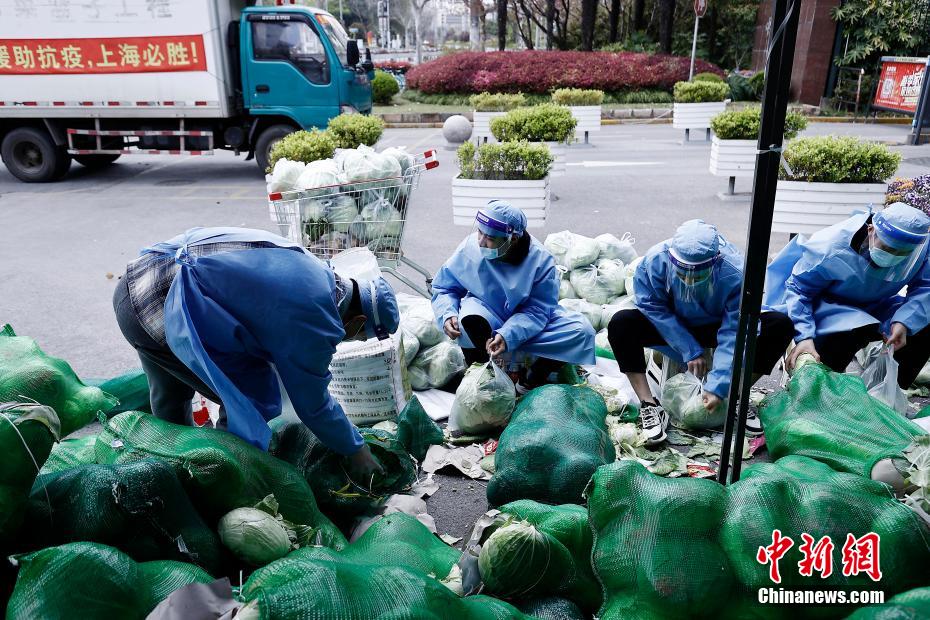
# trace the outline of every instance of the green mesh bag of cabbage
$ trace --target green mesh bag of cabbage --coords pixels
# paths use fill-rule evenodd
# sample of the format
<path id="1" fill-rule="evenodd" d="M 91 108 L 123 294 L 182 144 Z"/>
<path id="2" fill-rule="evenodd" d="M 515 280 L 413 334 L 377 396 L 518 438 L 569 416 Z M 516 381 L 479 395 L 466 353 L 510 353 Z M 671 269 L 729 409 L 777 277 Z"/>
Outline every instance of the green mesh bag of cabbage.
<path id="1" fill-rule="evenodd" d="M 521 500 L 501 506 L 492 526 L 485 529 L 477 564 L 486 593 L 506 599 L 526 599 L 555 595 L 569 599 L 587 611 L 594 612 L 602 605 L 602 593 L 591 566 L 590 558 L 593 545 L 587 510 L 583 506 L 569 504 L 556 506 L 545 505 L 531 500 Z"/>
<path id="2" fill-rule="evenodd" d="M 553 597 L 543 597 L 545 598 L 533 599 L 515 604 L 522 612 L 530 616 L 539 620 L 588 620 L 589 615 L 583 612 L 576 604 L 569 600 L 563 598 Z"/>
<path id="3" fill-rule="evenodd" d="M 0 403 L 0 453 L 3 459 L 3 465 L 0 469 L 0 549 L 5 551 L 22 524 L 29 493 L 40 469 L 48 457 L 54 443 L 59 437 L 59 421 L 56 414 L 50 407 L 32 404 Z"/>
<path id="4" fill-rule="evenodd" d="M 175 561 L 157 561 L 138 563 L 122 552 L 109 546 L 86 542 L 76 542 L 14 557 L 19 568 L 15 588 L 7 606 L 7 620 L 54 620 L 79 617 L 83 620 L 142 620 L 163 600 L 175 590 L 192 583 L 210 583 L 214 579 L 199 567 Z"/>
<path id="5" fill-rule="evenodd" d="M 113 465 L 86 465 L 39 477 L 36 481 L 27 508 L 21 543 L 29 550 L 82 541 L 106 544 L 121 550 L 137 561 L 160 560 L 177 560 L 196 564 L 217 575 L 222 571 L 222 553 L 219 539 L 201 518 L 189 500 L 170 463 L 153 459 Z"/>
<path id="6" fill-rule="evenodd" d="M 146 375 L 142 369 L 136 369 L 109 379 L 89 379 L 85 382 L 89 385 L 98 387 L 108 394 L 116 398 L 119 402 L 107 413 L 110 415 L 133 410 L 147 412 L 151 411 L 149 386 Z"/>
<path id="7" fill-rule="evenodd" d="M 824 464 L 804 457 L 785 457 L 774 463 L 759 463 L 746 469 L 740 481 L 726 487 L 708 479 L 668 479 L 656 476 L 634 461 L 622 461 L 598 469 L 587 491 L 590 523 L 594 533 L 593 568 L 604 589 L 605 603 L 598 615 L 604 620 L 620 618 L 839 618 L 851 611 L 850 606 L 758 606 L 759 588 L 838 590 L 883 590 L 887 597 L 920 585 L 926 578 L 926 567 L 930 559 L 930 527 L 908 508 L 894 499 L 886 485 L 852 474 L 836 472 Z M 879 535 L 881 580 L 877 583 L 865 572 L 844 575 L 841 552 L 850 534 L 857 540 L 872 532 Z M 834 571 L 827 577 L 815 569 L 810 576 L 801 576 L 799 563 L 803 558 L 804 533 L 812 537 L 814 545 L 828 535 L 835 546 L 832 555 Z M 772 582 L 770 557 L 775 529 L 794 542 L 779 560 L 780 583 Z"/>
<path id="8" fill-rule="evenodd" d="M 39 473 L 40 476 L 55 473 L 83 465 L 96 463 L 95 447 L 96 441 L 96 435 L 88 435 L 78 438 L 63 439 L 54 445 L 48 458 Z"/>
<path id="9" fill-rule="evenodd" d="M 116 404 L 116 399 L 96 387 L 87 386 L 80 381 L 70 366 L 65 361 L 46 355 L 31 338 L 16 336 L 9 324 L 0 331 L 0 402 L 17 401 L 34 401 L 53 408 L 59 418 L 62 438 L 93 421 L 98 412 L 109 412 Z"/>
<path id="10" fill-rule="evenodd" d="M 819 363 L 807 363 L 796 370 L 785 389 L 770 395 L 760 404 L 759 415 L 764 425 L 767 447 L 773 459 L 788 455 L 806 456 L 825 463 L 834 469 L 869 477 L 875 464 L 884 458 L 899 457 L 916 437 L 925 433 L 921 428 L 869 394 L 861 378 L 834 372 Z"/>
<path id="11" fill-rule="evenodd" d="M 850 615 L 846 620 L 924 620 L 930 617 L 930 587 L 922 587 L 898 594 L 886 600 L 884 604 L 870 606 L 861 608 Z"/>
<path id="12" fill-rule="evenodd" d="M 312 491 L 301 473 L 292 466 L 224 431 L 171 424 L 148 414 L 137 412 L 124 412 L 104 422 L 96 444 L 96 460 L 100 463 L 124 463 L 151 458 L 162 460 L 171 464 L 195 507 L 209 524 L 215 524 L 223 515 L 236 508 L 253 506 L 272 493 L 278 501 L 281 515 L 289 521 L 318 528 L 315 543 L 340 548 L 347 542 L 341 532 L 320 512 Z"/>
<path id="13" fill-rule="evenodd" d="M 547 385 L 532 391 L 520 401 L 500 438 L 495 457 L 495 472 L 487 487 L 487 497 L 490 505 L 497 506 L 520 499 L 530 499 L 549 504 L 583 503 L 582 492 L 597 467 L 615 461 L 615 451 L 605 425 L 607 411 L 604 399 L 590 388 L 564 385 Z"/>

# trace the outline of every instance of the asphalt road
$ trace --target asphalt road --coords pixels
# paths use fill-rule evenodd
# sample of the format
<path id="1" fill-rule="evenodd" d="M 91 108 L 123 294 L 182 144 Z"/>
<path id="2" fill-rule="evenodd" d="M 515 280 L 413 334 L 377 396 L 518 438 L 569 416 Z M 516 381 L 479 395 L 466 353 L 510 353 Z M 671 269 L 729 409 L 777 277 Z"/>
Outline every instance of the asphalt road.
<path id="1" fill-rule="evenodd" d="M 263 176 L 255 164 L 222 152 L 210 157 L 127 156 L 105 171 L 92 172 L 76 164 L 62 181 L 51 184 L 22 184 L 0 167 L 0 324 L 10 322 L 18 333 L 34 337 L 47 352 L 69 361 L 81 377 L 111 376 L 138 366 L 137 358 L 118 331 L 111 305 L 112 292 L 127 263 L 142 248 L 195 226 L 241 226 L 277 230 L 268 215 Z M 533 231 L 538 237 L 565 229 L 587 235 L 632 232 L 640 253 L 672 234 L 679 222 L 698 217 L 714 223 L 736 246 L 744 246 L 749 210 L 749 202 L 721 202 L 716 194 L 726 189 L 726 179 L 711 176 L 708 171 L 709 145 L 681 145 L 682 132 L 667 125 L 608 125 L 592 138 L 593 146 L 568 149 L 568 174 L 551 182 L 555 200 L 547 228 Z M 424 173 L 412 205 L 403 243 L 408 256 L 432 271 L 439 267 L 469 229 L 452 226 L 450 180 L 457 171 L 453 151 L 441 150 L 445 142 L 439 129 L 387 129 L 379 146 L 405 146 L 412 152 L 438 147 L 441 167 Z M 476 515 L 484 511 L 483 484 L 448 478 L 430 504 L 441 531 L 465 537 Z M 812 124 L 807 134 L 854 134 L 896 145 L 905 143 L 908 127 L 888 125 Z M 905 157 L 898 173 L 906 177 L 930 171 L 930 144 L 919 147 L 892 146 Z M 773 235 L 771 251 L 775 252 L 787 241 L 787 235 Z M 736 191 L 749 191 L 749 180 L 739 180 Z"/>

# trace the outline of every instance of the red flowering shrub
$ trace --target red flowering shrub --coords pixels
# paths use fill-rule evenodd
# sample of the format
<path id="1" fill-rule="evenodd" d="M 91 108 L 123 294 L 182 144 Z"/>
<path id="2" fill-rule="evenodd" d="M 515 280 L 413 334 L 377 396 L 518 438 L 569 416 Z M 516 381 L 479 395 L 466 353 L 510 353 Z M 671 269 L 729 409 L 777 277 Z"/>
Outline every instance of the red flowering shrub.
<path id="1" fill-rule="evenodd" d="M 574 88 L 597 89 L 607 92 L 651 88 L 671 89 L 675 82 L 688 79 L 690 59 L 685 57 L 631 52 L 533 51 L 514 52 L 463 52 L 450 54 L 412 68 L 407 75 L 407 86 L 428 94 L 497 92 L 546 93 L 558 88 Z M 715 73 L 723 76 L 724 72 L 711 63 L 697 59 L 695 71 Z"/>

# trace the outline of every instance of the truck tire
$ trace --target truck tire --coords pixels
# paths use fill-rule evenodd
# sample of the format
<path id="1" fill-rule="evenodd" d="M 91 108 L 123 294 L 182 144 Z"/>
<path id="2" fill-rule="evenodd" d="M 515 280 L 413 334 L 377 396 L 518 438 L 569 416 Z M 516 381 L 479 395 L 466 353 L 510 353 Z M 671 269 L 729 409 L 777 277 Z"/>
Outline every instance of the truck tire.
<path id="1" fill-rule="evenodd" d="M 270 160 L 270 153 L 275 144 L 284 137 L 299 130 L 293 126 L 284 124 L 277 124 L 269 127 L 262 131 L 257 140 L 255 146 L 255 156 L 256 162 L 263 173 L 267 170 Z"/>
<path id="2" fill-rule="evenodd" d="M 14 129 L 6 135 L 0 147 L 0 156 L 10 173 L 24 182 L 48 182 L 60 179 L 70 168 L 71 158 L 65 149 L 56 145 L 49 134 L 44 130 L 28 127 Z"/>
<path id="3" fill-rule="evenodd" d="M 121 154 L 91 154 L 89 155 L 77 155 L 73 156 L 73 159 L 83 166 L 92 169 L 98 169 L 106 167 L 113 163 L 120 158 Z"/>

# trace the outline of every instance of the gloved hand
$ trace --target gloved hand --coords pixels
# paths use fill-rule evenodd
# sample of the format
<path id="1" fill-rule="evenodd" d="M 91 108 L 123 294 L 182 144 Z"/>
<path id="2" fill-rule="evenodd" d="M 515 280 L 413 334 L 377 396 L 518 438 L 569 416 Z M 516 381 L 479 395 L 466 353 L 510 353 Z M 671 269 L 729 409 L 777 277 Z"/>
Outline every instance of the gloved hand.
<path id="1" fill-rule="evenodd" d="M 906 345 L 907 339 L 907 328 L 902 323 L 894 322 L 891 326 L 891 330 L 885 341 L 889 345 L 893 345 L 895 352 Z"/>
<path id="2" fill-rule="evenodd" d="M 810 353 L 819 363 L 820 359 L 819 353 L 816 350 L 813 339 L 806 339 L 797 343 L 788 356 L 786 360 L 786 366 L 789 371 L 793 370 L 799 356 L 805 353 Z"/>
<path id="3" fill-rule="evenodd" d="M 349 459 L 350 475 L 358 481 L 369 480 L 374 473 L 383 474 L 384 470 L 372 454 L 369 446 L 366 444 L 355 453 L 348 457 Z"/>
<path id="4" fill-rule="evenodd" d="M 702 356 L 688 362 L 687 365 L 689 371 L 698 378 L 701 379 L 706 375 L 707 369 L 707 364 Z"/>
<path id="5" fill-rule="evenodd" d="M 495 334 L 494 337 L 487 342 L 487 353 L 493 358 L 497 358 L 507 350 L 507 344 L 503 337 L 499 334 Z"/>
<path id="6" fill-rule="evenodd" d="M 445 333 L 450 339 L 454 340 L 458 339 L 461 335 L 458 318 L 453 316 L 448 318 L 444 323 L 443 328 Z"/>
<path id="7" fill-rule="evenodd" d="M 713 412 L 722 402 L 721 398 L 714 394 L 708 392 L 704 392 L 702 396 L 703 405 L 705 409 L 709 412 Z"/>

